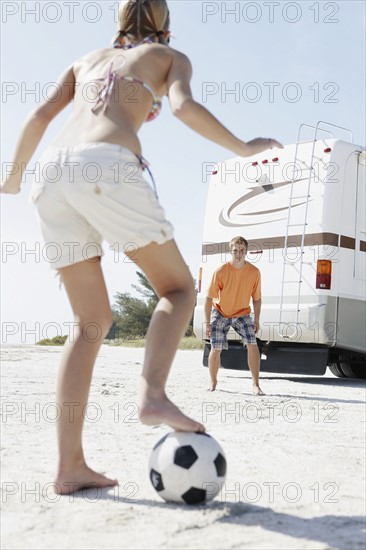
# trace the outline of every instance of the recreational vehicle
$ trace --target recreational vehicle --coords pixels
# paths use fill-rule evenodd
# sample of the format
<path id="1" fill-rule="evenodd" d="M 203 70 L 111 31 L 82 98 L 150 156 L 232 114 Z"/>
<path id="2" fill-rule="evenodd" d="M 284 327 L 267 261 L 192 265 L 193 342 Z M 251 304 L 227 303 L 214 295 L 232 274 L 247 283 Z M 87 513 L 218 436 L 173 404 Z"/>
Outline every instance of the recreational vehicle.
<path id="1" fill-rule="evenodd" d="M 213 271 L 222 264 L 230 260 L 229 243 L 234 236 L 240 235 L 246 238 L 249 244 L 246 259 L 260 269 L 262 281 L 262 300 L 261 327 L 257 337 L 262 356 L 261 371 L 306 374 L 324 374 L 328 365 L 333 374 L 339 377 L 365 378 L 366 374 L 366 233 L 365 222 L 366 148 L 352 144 L 353 139 L 345 140 L 335 139 L 327 128 L 336 126 L 320 121 L 315 127 L 301 125 L 296 144 L 287 145 L 282 149 L 269 150 L 251 157 L 231 159 L 215 166 L 210 177 L 202 247 L 202 263 L 199 276 L 199 289 L 194 317 L 194 331 L 197 337 L 205 341 L 204 301 Z M 228 336 L 229 349 L 221 354 L 221 363 L 224 368 L 246 369 L 245 350 L 238 335 L 231 328 Z M 311 141 L 299 141 L 305 128 L 312 128 Z M 207 365 L 209 343 L 206 339 L 203 364 Z"/>

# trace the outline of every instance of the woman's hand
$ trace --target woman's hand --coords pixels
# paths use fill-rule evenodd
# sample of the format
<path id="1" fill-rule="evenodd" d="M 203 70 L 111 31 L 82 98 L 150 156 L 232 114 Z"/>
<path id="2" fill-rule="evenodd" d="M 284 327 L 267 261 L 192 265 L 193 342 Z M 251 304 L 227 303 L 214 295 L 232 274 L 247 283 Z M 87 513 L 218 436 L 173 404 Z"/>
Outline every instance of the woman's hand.
<path id="1" fill-rule="evenodd" d="M 21 188 L 21 180 L 17 177 L 13 175 L 9 175 L 1 184 L 0 189 L 0 193 L 14 194 L 18 194 L 20 192 Z"/>
<path id="2" fill-rule="evenodd" d="M 242 142 L 241 141 L 241 145 L 237 151 L 240 156 L 246 157 L 254 155 L 262 152 L 268 149 L 278 148 L 283 150 L 283 145 L 275 139 L 267 138 L 256 138 L 246 143 Z"/>

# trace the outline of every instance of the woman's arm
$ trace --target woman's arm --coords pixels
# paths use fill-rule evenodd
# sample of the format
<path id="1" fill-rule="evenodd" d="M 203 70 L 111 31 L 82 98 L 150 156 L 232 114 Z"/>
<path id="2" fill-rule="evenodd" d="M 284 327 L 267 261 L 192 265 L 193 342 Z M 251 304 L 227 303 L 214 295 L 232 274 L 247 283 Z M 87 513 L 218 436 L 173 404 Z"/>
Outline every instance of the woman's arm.
<path id="1" fill-rule="evenodd" d="M 176 51 L 168 77 L 168 95 L 173 114 L 193 130 L 214 142 L 232 151 L 239 156 L 249 156 L 274 147 L 282 148 L 281 144 L 275 140 L 259 138 L 246 143 L 236 137 L 215 118 L 206 108 L 199 104 L 193 99 L 190 84 L 192 73 L 192 68 L 189 59 L 183 54 Z"/>
<path id="2" fill-rule="evenodd" d="M 49 124 L 74 98 L 75 84 L 75 77 L 72 65 L 65 70 L 57 81 L 57 85 L 54 91 L 48 99 L 39 107 L 32 111 L 26 120 L 22 128 L 14 154 L 14 159 L 8 169 L 8 173 L 4 175 L 4 179 L 0 189 L 1 192 L 15 194 L 20 192 L 22 177 L 28 163 L 32 157 Z"/>

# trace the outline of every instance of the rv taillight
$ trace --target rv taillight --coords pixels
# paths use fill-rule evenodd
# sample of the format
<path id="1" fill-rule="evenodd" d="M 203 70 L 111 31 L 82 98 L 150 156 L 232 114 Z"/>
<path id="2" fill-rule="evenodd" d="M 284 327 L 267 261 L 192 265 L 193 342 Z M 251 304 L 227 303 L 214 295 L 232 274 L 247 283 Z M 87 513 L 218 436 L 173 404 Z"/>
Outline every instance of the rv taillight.
<path id="1" fill-rule="evenodd" d="M 317 262 L 316 289 L 331 289 L 331 278 L 332 262 L 329 260 L 318 260 Z"/>
<path id="2" fill-rule="evenodd" d="M 198 289 L 198 293 L 201 293 L 202 281 L 202 267 L 200 267 L 199 272 Z"/>
<path id="3" fill-rule="evenodd" d="M 324 152 L 327 153 L 331 152 L 331 148 L 328 148 L 324 149 Z"/>

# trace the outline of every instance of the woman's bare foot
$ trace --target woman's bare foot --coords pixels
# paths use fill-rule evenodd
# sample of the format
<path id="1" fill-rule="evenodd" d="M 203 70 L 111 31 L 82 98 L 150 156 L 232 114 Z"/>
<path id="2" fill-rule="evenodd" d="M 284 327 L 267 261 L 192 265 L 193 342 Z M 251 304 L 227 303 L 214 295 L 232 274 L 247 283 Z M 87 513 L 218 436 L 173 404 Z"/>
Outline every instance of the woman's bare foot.
<path id="1" fill-rule="evenodd" d="M 266 395 L 264 393 L 259 386 L 260 385 L 253 385 L 253 394 L 257 396 L 259 396 Z"/>
<path id="2" fill-rule="evenodd" d="M 208 391 L 211 391 L 212 392 L 216 390 L 217 382 L 218 381 L 212 382 L 214 381 L 211 381 L 211 385 L 208 389 Z"/>
<path id="3" fill-rule="evenodd" d="M 200 423 L 188 417 L 184 414 L 165 396 L 160 398 L 145 398 L 142 403 L 139 413 L 139 417 L 142 423 L 148 425 L 154 425 L 165 424 L 178 431 L 197 432 L 205 432 L 205 427 Z"/>
<path id="4" fill-rule="evenodd" d="M 90 488 L 99 488 L 112 487 L 118 485 L 118 481 L 110 479 L 105 476 L 94 471 L 85 464 L 72 469 L 68 472 L 64 471 L 58 474 L 54 483 L 54 490 L 56 494 L 64 495 L 73 493 L 80 490 Z"/>

